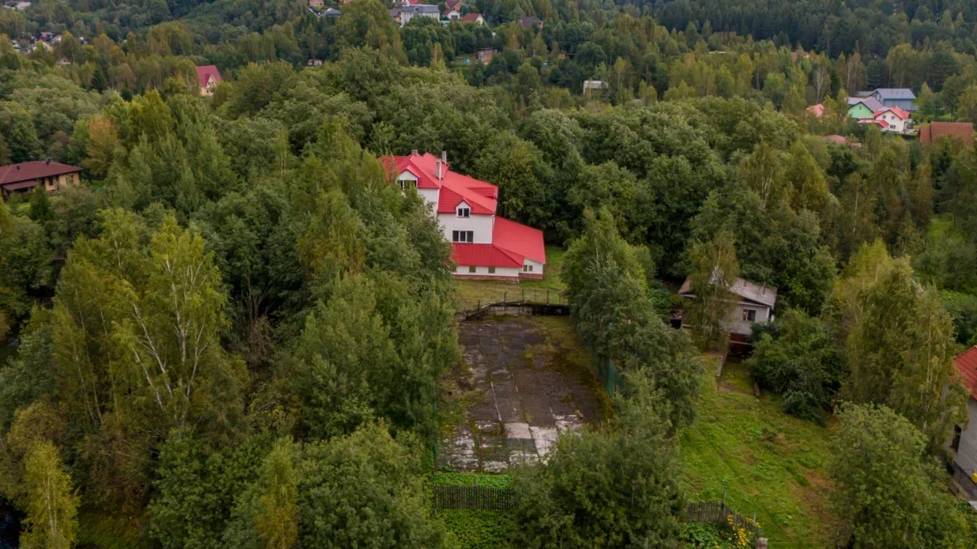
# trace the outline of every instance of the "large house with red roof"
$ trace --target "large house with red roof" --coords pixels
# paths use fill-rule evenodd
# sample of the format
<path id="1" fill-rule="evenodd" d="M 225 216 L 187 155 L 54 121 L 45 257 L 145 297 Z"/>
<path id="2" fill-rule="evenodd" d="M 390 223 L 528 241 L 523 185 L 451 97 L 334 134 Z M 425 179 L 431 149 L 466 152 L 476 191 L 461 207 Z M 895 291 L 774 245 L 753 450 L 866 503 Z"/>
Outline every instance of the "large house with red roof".
<path id="1" fill-rule="evenodd" d="M 970 500 L 977 500 L 977 345 L 955 357 L 954 364 L 960 376 L 960 380 L 970 397 L 967 402 L 968 420 L 966 425 L 955 427 L 955 433 L 950 446 L 954 453 L 954 479 L 957 485 L 965 492 Z"/>
<path id="2" fill-rule="evenodd" d="M 410 155 L 383 157 L 381 161 L 389 174 L 403 190 L 415 190 L 431 209 L 444 235 L 452 244 L 452 259 L 456 265 L 454 275 L 460 278 L 497 279 L 542 278 L 546 259 L 543 231 L 497 216 L 498 186 L 450 170 L 445 153 L 438 157 L 429 153 L 421 154 L 414 150 Z"/>

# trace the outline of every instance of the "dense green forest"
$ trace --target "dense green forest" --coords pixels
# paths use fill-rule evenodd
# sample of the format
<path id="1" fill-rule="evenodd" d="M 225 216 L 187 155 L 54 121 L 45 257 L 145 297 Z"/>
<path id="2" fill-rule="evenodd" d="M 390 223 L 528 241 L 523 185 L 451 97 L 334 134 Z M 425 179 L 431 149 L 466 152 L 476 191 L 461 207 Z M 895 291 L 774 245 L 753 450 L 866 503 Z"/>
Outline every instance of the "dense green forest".
<path id="1" fill-rule="evenodd" d="M 836 459 L 830 469 L 837 544 L 859 547 L 975 547 L 977 520 L 950 495 L 946 443 L 967 412 L 951 357 L 977 340 L 977 156 L 971 144 L 945 140 L 929 146 L 847 121 L 845 97 L 861 89 L 910 86 L 918 96 L 917 120 L 977 120 L 977 7 L 962 0 L 739 2 L 696 0 L 630 2 L 477 0 L 464 8 L 487 17 L 486 27 L 417 19 L 399 29 L 378 0 L 353 0 L 338 18 L 315 17 L 303 1 L 123 2 L 39 0 L 24 11 L 0 8 L 0 164 L 48 158 L 82 166 L 84 185 L 52 195 L 37 191 L 0 203 L 0 503 L 16 517 L 24 547 L 453 547 L 462 543 L 432 509 L 428 485 L 447 396 L 440 380 L 460 363 L 450 249 L 418 196 L 392 186 L 377 157 L 416 150 L 448 153 L 452 169 L 499 185 L 501 215 L 541 228 L 550 244 L 568 249 L 561 273 L 579 337 L 597 359 L 616 363 L 626 380 L 606 421 L 560 440 L 547 463 L 514 472 L 513 547 L 693 546 L 677 479 L 679 434 L 693 423 L 704 352 L 724 352 L 728 289 L 737 275 L 779 289 L 776 323 L 756 329 L 749 367 L 758 387 L 778 395 L 784 412 L 831 427 Z M 672 289 L 688 275 L 703 290 L 687 308 L 692 334 L 668 328 Z M 194 66 L 216 63 L 225 76 L 212 97 L 198 97 Z M 49 47 L 32 45 L 41 31 L 60 35 Z M 601 79 L 607 87 L 583 95 L 582 82 Z M 805 112 L 814 102 L 826 105 L 823 119 Z M 486 65 L 474 55 L 487 47 L 496 51 Z M 543 26 L 519 25 L 524 15 L 538 16 Z"/>

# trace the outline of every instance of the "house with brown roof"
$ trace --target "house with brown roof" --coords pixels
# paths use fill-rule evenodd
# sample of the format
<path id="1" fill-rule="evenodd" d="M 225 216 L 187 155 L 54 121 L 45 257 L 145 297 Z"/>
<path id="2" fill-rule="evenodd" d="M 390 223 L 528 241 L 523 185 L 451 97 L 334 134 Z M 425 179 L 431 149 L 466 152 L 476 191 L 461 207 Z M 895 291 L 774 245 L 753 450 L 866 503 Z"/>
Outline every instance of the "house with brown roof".
<path id="1" fill-rule="evenodd" d="M 44 161 L 32 161 L 0 166 L 0 192 L 4 199 L 16 193 L 27 193 L 37 187 L 42 187 L 48 192 L 55 192 L 79 184 L 81 168 L 66 164 L 48 160 Z"/>
<path id="2" fill-rule="evenodd" d="M 950 444 L 950 448 L 953 452 L 953 475 L 954 481 L 967 496 L 971 500 L 977 500 L 977 345 L 962 353 L 954 358 L 954 364 L 959 375 L 960 381 L 969 394 L 967 405 L 968 421 L 965 425 L 955 426 L 953 439 Z"/>
<path id="3" fill-rule="evenodd" d="M 730 334 L 730 343 L 747 344 L 752 334 L 753 325 L 766 323 L 774 321 L 774 309 L 776 304 L 778 292 L 776 288 L 756 283 L 737 277 L 729 289 L 736 303 L 725 320 L 725 324 Z M 691 277 L 687 277 L 678 292 L 679 296 L 688 299 L 695 299 L 695 294 Z"/>
<path id="4" fill-rule="evenodd" d="M 484 25 L 484 18 L 479 13 L 471 12 L 460 17 L 460 22 L 467 24 Z"/>
<path id="5" fill-rule="evenodd" d="M 927 145 L 931 145 L 936 143 L 942 139 L 956 140 L 969 147 L 973 145 L 974 137 L 974 127 L 972 123 L 968 122 L 934 122 L 921 126 L 919 132 L 919 139 L 922 144 Z"/>

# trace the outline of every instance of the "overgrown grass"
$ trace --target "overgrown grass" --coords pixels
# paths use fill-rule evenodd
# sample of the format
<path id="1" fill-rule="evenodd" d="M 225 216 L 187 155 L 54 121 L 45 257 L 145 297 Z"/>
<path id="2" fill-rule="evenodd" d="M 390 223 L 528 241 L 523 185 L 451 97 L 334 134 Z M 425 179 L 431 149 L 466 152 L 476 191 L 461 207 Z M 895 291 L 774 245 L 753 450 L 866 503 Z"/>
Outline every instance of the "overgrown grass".
<path id="1" fill-rule="evenodd" d="M 466 310 L 474 307 L 479 303 L 483 304 L 501 301 L 505 298 L 511 300 L 521 299 L 524 293 L 528 299 L 545 300 L 548 294 L 552 301 L 562 300 L 562 293 L 565 287 L 560 275 L 565 251 L 561 247 L 551 246 L 546 246 L 547 263 L 544 269 L 544 278 L 540 280 L 523 279 L 517 282 L 462 280 L 456 280 L 456 301 L 458 310 Z"/>
<path id="2" fill-rule="evenodd" d="M 517 527 L 510 514 L 496 511 L 445 510 L 438 513 L 458 542 L 459 546 L 466 549 L 488 549 L 505 548 L 511 546 L 509 540 Z"/>
<path id="3" fill-rule="evenodd" d="M 432 482 L 437 485 L 448 486 L 478 486 L 500 488 L 505 488 L 511 485 L 512 479 L 510 475 L 506 474 L 479 473 L 471 472 L 435 472 L 432 477 Z"/>
<path id="4" fill-rule="evenodd" d="M 718 382 L 715 377 L 717 361 L 711 358 L 701 384 L 702 392 L 697 411 L 697 420 L 681 435 L 682 482 L 691 500 L 721 500 L 725 494 L 727 503 L 742 515 L 755 518 L 770 541 L 770 547 L 830 547 L 833 517 L 828 507 L 827 497 L 830 487 L 825 470 L 829 455 L 828 437 L 830 429 L 784 414 L 776 398 L 768 395 L 757 398 L 752 393 L 752 383 L 744 366 L 730 364 Z"/>

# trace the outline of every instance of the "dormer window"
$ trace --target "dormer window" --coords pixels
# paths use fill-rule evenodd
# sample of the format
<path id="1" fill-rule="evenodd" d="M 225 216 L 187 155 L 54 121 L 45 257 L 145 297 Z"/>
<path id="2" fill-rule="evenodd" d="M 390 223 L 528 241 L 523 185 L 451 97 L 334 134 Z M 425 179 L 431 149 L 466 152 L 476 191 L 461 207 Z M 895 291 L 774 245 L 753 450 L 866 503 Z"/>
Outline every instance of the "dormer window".
<path id="1" fill-rule="evenodd" d="M 456 209 L 456 213 L 457 217 L 462 218 L 469 218 L 471 211 L 468 206 L 463 204 Z"/>

